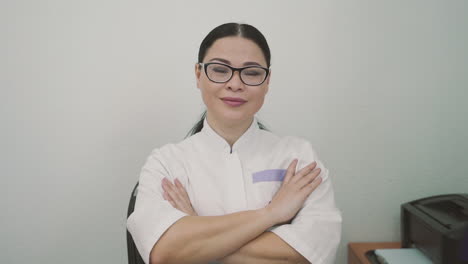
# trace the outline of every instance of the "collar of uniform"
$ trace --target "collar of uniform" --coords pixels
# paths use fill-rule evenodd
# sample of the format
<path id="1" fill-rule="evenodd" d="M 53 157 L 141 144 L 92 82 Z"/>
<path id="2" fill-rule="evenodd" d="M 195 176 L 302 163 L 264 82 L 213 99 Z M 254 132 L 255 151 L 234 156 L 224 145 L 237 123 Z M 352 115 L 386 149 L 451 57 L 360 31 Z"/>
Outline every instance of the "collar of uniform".
<path id="1" fill-rule="evenodd" d="M 207 122 L 207 118 L 205 116 L 203 127 L 200 134 L 203 134 L 210 146 L 214 147 L 216 151 L 219 151 L 227 154 L 231 153 L 231 148 L 228 142 L 215 131 L 213 129 Z M 250 126 L 238 140 L 234 143 L 232 148 L 232 152 L 237 152 L 245 146 L 249 146 L 248 142 L 253 139 L 254 136 L 259 129 L 257 118 L 254 116 L 253 122 Z"/>

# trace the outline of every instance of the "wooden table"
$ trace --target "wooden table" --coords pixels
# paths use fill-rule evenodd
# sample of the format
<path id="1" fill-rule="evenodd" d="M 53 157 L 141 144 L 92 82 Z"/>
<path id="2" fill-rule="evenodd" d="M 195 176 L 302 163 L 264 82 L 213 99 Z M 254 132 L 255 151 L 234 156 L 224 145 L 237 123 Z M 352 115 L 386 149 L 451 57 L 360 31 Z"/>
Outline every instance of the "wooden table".
<path id="1" fill-rule="evenodd" d="M 352 242 L 348 244 L 348 264 L 371 264 L 371 263 L 364 254 L 370 250 L 380 249 L 401 248 L 401 242 Z"/>

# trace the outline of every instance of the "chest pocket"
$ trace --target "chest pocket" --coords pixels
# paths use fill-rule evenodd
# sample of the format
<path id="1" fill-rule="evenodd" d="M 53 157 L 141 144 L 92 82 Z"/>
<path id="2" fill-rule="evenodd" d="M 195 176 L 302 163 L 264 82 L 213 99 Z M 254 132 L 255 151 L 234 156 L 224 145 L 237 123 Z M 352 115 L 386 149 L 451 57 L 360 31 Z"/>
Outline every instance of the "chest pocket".
<path id="1" fill-rule="evenodd" d="M 258 208 L 264 207 L 268 204 L 279 189 L 281 185 L 286 174 L 286 169 L 271 169 L 259 171 L 252 173 L 252 180 L 256 195 L 257 205 Z"/>

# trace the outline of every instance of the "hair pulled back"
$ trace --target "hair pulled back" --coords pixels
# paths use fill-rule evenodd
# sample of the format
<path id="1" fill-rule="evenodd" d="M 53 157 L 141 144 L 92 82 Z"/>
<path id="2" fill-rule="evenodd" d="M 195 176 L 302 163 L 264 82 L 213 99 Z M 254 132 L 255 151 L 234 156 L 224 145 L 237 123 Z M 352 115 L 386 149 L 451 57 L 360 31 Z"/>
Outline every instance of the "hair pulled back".
<path id="1" fill-rule="evenodd" d="M 202 62 L 208 50 L 213 44 L 217 40 L 226 37 L 232 37 L 236 36 L 251 40 L 258 45 L 258 46 L 262 51 L 264 56 L 267 63 L 267 67 L 270 68 L 271 55 L 269 47 L 267 42 L 265 38 L 261 32 L 256 28 L 252 26 L 247 24 L 231 23 L 227 23 L 219 26 L 215 28 L 205 37 L 201 43 L 199 50 L 198 57 L 198 62 Z"/>
<path id="2" fill-rule="evenodd" d="M 198 58 L 198 62 L 201 63 L 205 57 L 208 50 L 214 43 L 217 40 L 226 37 L 231 37 L 236 36 L 245 38 L 250 40 L 257 44 L 260 49 L 261 49 L 266 61 L 268 69 L 270 67 L 271 59 L 271 55 L 269 47 L 267 42 L 264 36 L 258 29 L 253 26 L 248 24 L 232 23 L 225 23 L 215 28 L 211 31 L 208 34 L 202 41 L 199 49 Z M 203 127 L 203 123 L 206 116 L 207 111 L 205 110 L 202 114 L 200 119 L 188 133 L 186 136 L 186 138 L 197 133 L 201 131 Z M 260 129 L 268 130 L 264 125 L 257 121 Z"/>

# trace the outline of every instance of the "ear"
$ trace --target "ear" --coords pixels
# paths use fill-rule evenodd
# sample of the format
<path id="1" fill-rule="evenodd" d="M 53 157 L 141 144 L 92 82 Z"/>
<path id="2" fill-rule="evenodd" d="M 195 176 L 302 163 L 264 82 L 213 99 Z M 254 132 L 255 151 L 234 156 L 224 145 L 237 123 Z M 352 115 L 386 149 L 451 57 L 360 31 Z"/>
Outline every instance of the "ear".
<path id="1" fill-rule="evenodd" d="M 269 74 L 267 78 L 266 82 L 269 86 L 270 80 L 270 78 L 272 74 L 272 70 L 270 68 L 269 73 Z"/>
<path id="2" fill-rule="evenodd" d="M 266 89 L 265 94 L 267 94 L 269 90 L 270 79 L 271 75 L 271 68 L 268 76 L 265 82 L 266 82 Z"/>
<path id="3" fill-rule="evenodd" d="M 195 74 L 196 78 L 197 88 L 200 89 L 200 85 L 199 85 L 201 73 L 201 64 L 200 66 L 197 62 L 195 65 Z"/>

